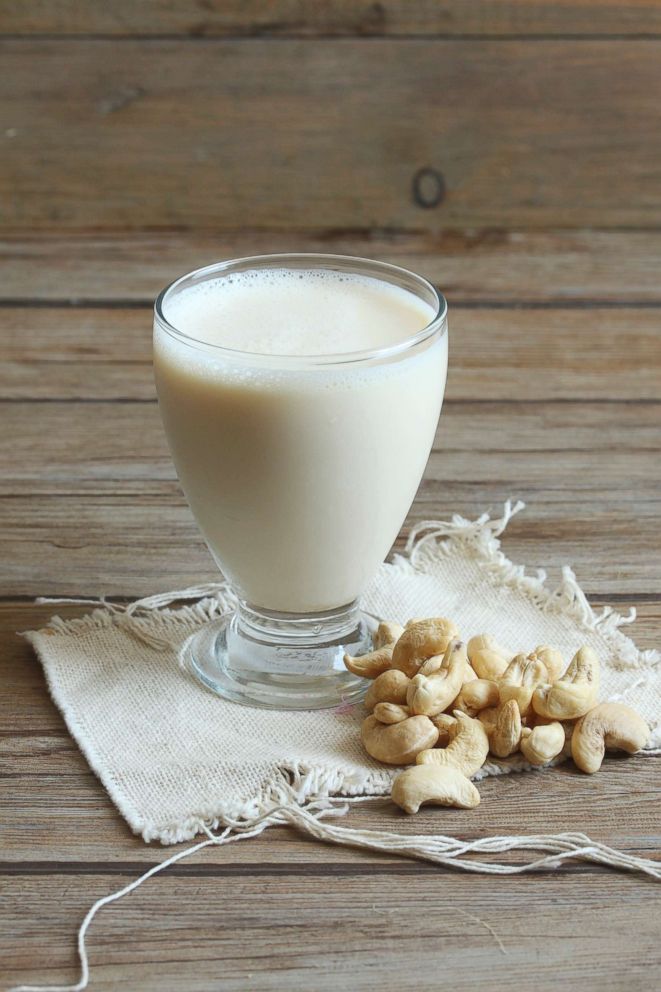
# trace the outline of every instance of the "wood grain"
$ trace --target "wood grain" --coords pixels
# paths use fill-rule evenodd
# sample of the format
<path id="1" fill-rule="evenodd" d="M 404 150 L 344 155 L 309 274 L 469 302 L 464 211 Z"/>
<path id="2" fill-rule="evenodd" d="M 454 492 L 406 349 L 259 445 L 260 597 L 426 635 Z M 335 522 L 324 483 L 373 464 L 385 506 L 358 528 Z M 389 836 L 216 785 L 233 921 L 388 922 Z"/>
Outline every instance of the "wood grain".
<path id="1" fill-rule="evenodd" d="M 450 314 L 451 369 L 446 394 L 447 401 L 532 401 L 563 400 L 655 401 L 660 398 L 658 369 L 661 365 L 661 308 L 626 311 L 598 308 L 529 310 L 486 307 L 478 309 L 451 309 Z M 25 400 L 153 400 L 155 396 L 151 360 L 151 314 L 148 308 L 58 308 L 21 306 L 0 308 L 0 323 L 3 329 L 3 348 L 0 357 L 0 399 Z"/>
<path id="2" fill-rule="evenodd" d="M 530 459 L 530 479 L 535 479 L 536 458 L 555 456 L 558 475 L 575 470 L 582 459 L 590 480 L 595 481 L 596 462 L 603 463 L 603 476 L 612 492 L 619 482 L 637 478 L 637 498 L 655 492 L 661 466 L 655 466 L 645 479 L 640 465 L 661 446 L 658 424 L 660 413 L 657 402 L 626 404 L 596 403 L 487 402 L 448 402 L 441 417 L 425 479 L 461 479 L 461 460 L 448 464 L 446 460 L 467 455 L 471 463 L 494 456 L 494 463 L 485 467 L 491 478 L 496 478 L 496 463 L 501 462 L 503 477 L 511 470 L 513 480 L 522 478 L 516 470 L 516 458 Z M 52 494 L 71 491 L 73 479 L 78 480 L 77 493 L 131 492 L 136 482 L 159 483 L 176 481 L 156 404 L 108 403 L 93 404 L 16 402 L 4 406 L 0 453 L 4 466 L 0 487 L 0 496 Z M 590 483 L 576 478 L 576 490 Z"/>
<path id="3" fill-rule="evenodd" d="M 520 988 L 533 989 L 526 976 L 534 959 L 534 989 L 555 990 L 560 983 L 588 990 L 648 992 L 660 979 L 656 890 L 642 882 L 596 875 L 498 881 L 498 899 L 494 898 L 494 880 L 429 872 L 402 879 L 387 870 L 373 876 L 339 873 L 308 877 L 241 876 L 207 881 L 173 876 L 151 881 L 149 891 L 140 891 L 120 906 L 105 910 L 90 939 L 95 987 L 112 991 L 127 982 L 143 991 L 167 988 L 242 990 L 334 990 L 338 988 L 399 990 L 414 975 L 416 989 L 437 992 L 439 973 L 452 976 L 453 989 L 471 992 L 480 984 L 507 985 L 515 968 L 521 975 Z M 79 919 L 90 902 L 133 877 L 101 874 L 58 881 L 61 895 L 53 905 L 43 899 L 44 879 L 26 876 L 5 880 L 6 903 L 23 909 L 10 920 L 13 939 L 4 954 L 8 980 L 72 981 L 74 958 L 71 920 Z M 504 955 L 488 926 L 493 928 L 506 949 Z M 402 920 L 415 920 L 415 925 L 402 926 Z"/>
<path id="4" fill-rule="evenodd" d="M 589 304 L 655 305 L 661 303 L 661 235 L 650 231 L 510 230 L 448 230 L 434 235 L 376 231 L 366 234 L 328 229 L 311 233 L 298 230 L 278 232 L 216 232 L 210 231 L 112 232 L 5 231 L 0 237 L 0 262 L 5 277 L 0 286 L 0 302 L 19 298 L 35 303 L 54 301 L 73 306 L 86 300 L 100 305 L 125 301 L 150 305 L 163 286 L 185 272 L 220 259 L 287 251 L 328 252 L 377 258 L 415 270 L 434 282 L 448 297 L 451 306 L 496 303 L 535 306 Z"/>
<path id="5" fill-rule="evenodd" d="M 146 491 L 122 496 L 84 494 L 3 498 L 0 502 L 0 527 L 2 531 L 3 585 L 7 595 L 124 596 L 132 598 L 217 580 L 218 574 L 182 496 L 175 490 L 170 496 Z M 505 550 L 513 561 L 548 570 L 551 583 L 559 581 L 561 565 L 572 563 L 585 590 L 594 595 L 628 595 L 634 598 L 660 592 L 657 542 L 659 501 L 610 499 L 605 487 L 595 494 L 569 494 L 569 499 L 558 496 L 555 505 L 544 506 L 535 494 L 507 480 L 491 486 L 478 480 L 464 486 L 424 484 L 393 549 L 402 550 L 407 529 L 422 520 L 447 519 L 456 511 L 474 520 L 487 507 L 498 513 L 505 499 L 513 495 L 529 496 L 527 516 L 509 527 Z"/>
<path id="6" fill-rule="evenodd" d="M 415 270 L 439 286 L 453 305 L 492 302 L 540 306 L 580 303 L 647 305 L 661 303 L 661 237 L 657 231 L 508 231 L 502 230 L 446 231 L 434 236 L 377 231 L 367 236 L 348 231 L 302 232 L 179 232 L 170 230 L 157 233 L 143 231 L 108 233 L 74 231 L 65 235 L 56 231 L 17 232 L 0 235 L 0 260 L 5 277 L 0 286 L 0 301 L 22 299 L 34 302 L 58 301 L 74 305 L 86 300 L 107 304 L 122 300 L 151 305 L 159 290 L 183 273 L 217 260 L 286 251 L 334 252 L 345 255 L 364 255 Z"/>
<path id="7" fill-rule="evenodd" d="M 85 0 L 0 0 L 0 29 L 3 33 L 26 34 L 101 34 L 122 36 L 149 35 L 312 37 L 354 35 L 366 36 L 399 35 L 426 37 L 435 34 L 450 36 L 569 36 L 586 34 L 606 37 L 625 34 L 644 35 L 661 33 L 661 10 L 655 0 L 572 0 L 457 0 L 379 0 L 325 0 L 311 3 L 304 0 L 145 0 L 115 0 L 111 3 Z"/>
<path id="8" fill-rule="evenodd" d="M 406 820 L 387 802 L 356 807 L 345 823 L 360 829 L 378 829 L 417 834 L 439 832 L 466 839 L 521 832 L 521 816 L 525 811 L 525 831 L 529 834 L 588 830 L 592 839 L 655 859 L 659 853 L 658 762 L 652 757 L 625 758 L 608 757 L 599 778 L 585 778 L 570 767 L 506 779 L 486 780 L 480 784 L 481 806 L 470 816 L 428 809 L 414 821 Z M 132 834 L 64 731 L 4 739 L 2 767 L 10 767 L 11 804 L 7 801 L 0 810 L 5 820 L 3 857 L 0 863 L 0 877 L 21 873 L 40 875 L 77 875 L 99 871 L 126 870 L 127 863 L 137 876 L 142 866 L 157 863 L 166 857 L 161 848 L 144 844 Z M 373 874 L 377 865 L 387 865 L 408 875 L 416 874 L 415 866 L 403 867 L 400 858 L 382 853 L 370 854 L 365 867 L 365 853 L 350 848 L 318 845 L 292 831 L 279 828 L 248 843 L 195 855 L 185 873 L 201 877 L 219 874 L 213 866 L 223 865 L 227 876 L 240 874 L 243 864 L 251 874 L 284 875 L 289 871 L 304 875 L 306 866 L 317 866 L 317 874 L 332 874 L 334 866 L 353 865 L 356 873 Z M 502 861 L 516 864 L 516 856 L 500 855 Z M 586 809 L 595 810 L 587 825 Z"/>
<path id="9" fill-rule="evenodd" d="M 0 171 L 1 224 L 66 228 L 212 227 L 289 229 L 388 228 L 435 232 L 448 227 L 659 227 L 661 223 L 661 50 L 657 41 L 627 41 L 612 45 L 594 41 L 558 42 L 353 39 L 274 42 L 248 39 L 240 43 L 220 40 L 162 41 L 5 40 L 0 43 L 1 58 L 8 83 L 0 95 L 0 116 L 5 123 Z M 434 209 L 424 209 L 413 196 L 413 179 L 422 167 L 440 173 L 448 194 Z"/>

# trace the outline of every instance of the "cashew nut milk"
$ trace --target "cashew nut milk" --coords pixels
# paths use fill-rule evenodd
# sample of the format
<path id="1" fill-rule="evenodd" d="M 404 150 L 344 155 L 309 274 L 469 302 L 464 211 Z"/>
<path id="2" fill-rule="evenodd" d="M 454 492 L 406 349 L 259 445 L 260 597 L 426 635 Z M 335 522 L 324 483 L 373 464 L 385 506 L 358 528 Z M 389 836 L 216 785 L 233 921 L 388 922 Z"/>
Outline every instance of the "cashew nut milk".
<path id="1" fill-rule="evenodd" d="M 405 518 L 423 474 L 439 417 L 447 369 L 447 333 L 408 347 L 404 343 L 432 322 L 437 310 L 410 291 L 380 279 L 333 270 L 272 268 L 222 275 L 166 295 L 162 313 L 170 327 L 156 325 L 154 346 L 157 389 L 166 431 L 181 484 L 205 538 L 222 571 L 245 600 L 268 610 L 299 614 L 329 610 L 356 599 L 387 554 Z M 356 354 L 381 351 L 372 357 Z"/>

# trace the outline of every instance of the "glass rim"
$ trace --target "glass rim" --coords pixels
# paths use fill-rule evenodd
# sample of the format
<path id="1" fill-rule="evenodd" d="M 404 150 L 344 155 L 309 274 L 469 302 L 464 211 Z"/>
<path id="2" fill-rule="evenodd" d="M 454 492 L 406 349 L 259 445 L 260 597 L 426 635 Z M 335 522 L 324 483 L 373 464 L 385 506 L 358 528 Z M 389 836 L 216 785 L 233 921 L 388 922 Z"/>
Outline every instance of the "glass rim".
<path id="1" fill-rule="evenodd" d="M 444 334 L 448 307 L 445 297 L 425 278 L 406 268 L 382 261 L 356 256 L 327 253 L 287 252 L 240 257 L 212 263 L 193 270 L 177 278 L 163 289 L 155 299 L 154 312 L 156 323 L 167 333 L 187 344 L 234 360 L 273 367 L 293 368 L 340 365 L 386 359 L 410 350 L 434 335 L 440 327 Z M 393 344 L 371 349 L 316 355 L 281 355 L 235 349 L 194 337 L 172 324 L 165 315 L 164 308 L 169 294 L 186 282 L 193 282 L 206 276 L 259 267 L 277 267 L 279 262 L 284 267 L 333 268 L 359 275 L 371 275 L 378 279 L 380 273 L 408 281 L 431 295 L 436 311 L 431 320 L 417 332 Z M 404 289 L 399 282 L 383 279 Z"/>

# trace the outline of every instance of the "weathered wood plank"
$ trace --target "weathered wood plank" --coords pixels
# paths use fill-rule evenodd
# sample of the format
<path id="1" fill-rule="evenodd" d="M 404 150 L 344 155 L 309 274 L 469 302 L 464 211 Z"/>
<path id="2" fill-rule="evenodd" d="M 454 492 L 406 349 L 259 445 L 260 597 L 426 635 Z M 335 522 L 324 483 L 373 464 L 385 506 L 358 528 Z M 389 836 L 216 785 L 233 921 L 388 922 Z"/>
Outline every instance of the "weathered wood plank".
<path id="1" fill-rule="evenodd" d="M 574 831 L 588 832 L 594 840 L 651 857 L 658 856 L 661 839 L 659 828 L 658 761 L 652 757 L 625 758 L 607 757 L 598 779 L 581 776 L 569 764 L 557 769 L 517 776 L 512 782 L 503 778 L 485 780 L 479 787 L 482 803 L 471 815 L 425 810 L 414 821 L 404 820 L 397 809 L 386 802 L 358 806 L 344 822 L 355 827 L 410 833 L 447 833 L 467 839 L 520 832 L 524 809 L 526 834 Z M 13 749 L 1 763 L 16 769 L 4 785 L 12 797 L 0 805 L 3 822 L 3 850 L 0 877 L 12 873 L 16 864 L 34 865 L 34 874 L 61 874 L 78 874 L 85 862 L 99 865 L 157 863 L 165 858 L 162 849 L 133 836 L 69 737 L 36 735 L 3 742 L 3 750 Z M 277 865 L 315 865 L 319 874 L 333 874 L 333 866 L 364 863 L 364 854 L 345 847 L 319 847 L 292 831 L 278 828 L 249 843 L 197 855 L 191 863 L 200 865 L 199 876 L 203 876 L 208 865 L 245 866 L 250 874 L 277 874 Z M 396 855 L 370 854 L 369 865 L 402 863 Z M 61 754 L 57 773 L 41 769 L 56 764 L 50 756 L 55 749 Z"/>
<path id="2" fill-rule="evenodd" d="M 579 310 L 457 309 L 450 311 L 451 369 L 447 391 L 447 400 L 547 400 L 551 399 L 612 400 L 658 400 L 661 363 L 661 310 L 629 310 L 599 309 Z M 151 364 L 151 313 L 145 309 L 75 309 L 11 307 L 0 310 L 4 344 L 0 360 L 0 399 L 99 400 L 124 399 L 150 400 L 155 397 Z"/>
<path id="3" fill-rule="evenodd" d="M 517 402 L 449 402 L 442 413 L 425 479 L 432 481 L 469 479 L 481 461 L 485 478 L 494 481 L 511 473 L 511 480 L 551 486 L 554 480 L 570 491 L 569 479 L 583 464 L 587 478 L 574 480 L 574 492 L 605 484 L 613 494 L 621 483 L 623 495 L 633 478 L 637 483 L 636 497 L 652 496 L 658 484 L 661 464 L 650 464 L 661 449 L 660 414 L 658 403 L 547 403 L 541 401 L 522 404 Z M 135 491 L 135 483 L 146 483 L 145 490 L 167 495 L 176 479 L 156 404 L 112 403 L 89 404 L 16 402 L 3 405 L 3 431 L 0 437 L 0 456 L 4 467 L 0 487 L 1 496 L 116 494 Z M 554 458 L 554 473 L 549 473 L 548 458 Z"/>
<path id="4" fill-rule="evenodd" d="M 0 452 L 6 465 L 0 485 L 1 495 L 57 494 L 62 483 L 62 492 L 122 492 L 123 482 L 168 482 L 176 480 L 156 404 L 110 403 L 87 404 L 15 402 L 3 405 L 4 436 L 0 437 Z M 522 404 L 517 402 L 448 402 L 441 417 L 426 478 L 437 479 L 448 469 L 442 459 L 464 455 L 494 458 L 503 463 L 504 474 L 519 456 L 531 456 L 529 478 L 542 480 L 540 469 L 535 473 L 536 456 L 558 455 L 557 473 L 574 469 L 580 458 L 593 469 L 590 457 L 603 463 L 604 479 L 614 486 L 620 477 L 638 478 L 638 496 L 655 489 L 659 465 L 651 466 L 647 476 L 640 472 L 640 455 L 656 454 L 661 444 L 658 403 L 650 402 L 615 404 L 607 402 L 555 404 L 541 401 Z M 139 446 L 134 435 L 139 424 Z M 156 489 L 168 493 L 169 487 Z"/>
<path id="5" fill-rule="evenodd" d="M 431 871 L 398 879 L 388 870 L 373 876 L 342 873 L 321 878 L 244 876 L 210 880 L 171 876 L 150 881 L 149 887 L 101 914 L 89 936 L 96 989 L 114 990 L 123 985 L 144 990 L 208 990 L 221 977 L 226 990 L 334 990 L 338 988 L 399 992 L 415 976 L 416 987 L 427 992 L 438 990 L 438 975 L 460 992 L 510 983 L 513 970 L 526 977 L 534 960 L 534 989 L 551 992 L 561 985 L 596 992 L 646 992 L 661 980 L 658 945 L 657 891 L 649 882 L 598 873 L 531 878 L 493 879 Z M 91 901 L 131 879 L 101 874 L 70 879 L 23 876 L 4 880 L 5 931 L 4 972 L 9 981 L 69 982 L 75 979 L 73 930 Z M 520 987 L 533 987 L 524 976 Z"/>
<path id="6" fill-rule="evenodd" d="M 646 34 L 661 33 L 661 10 L 654 0 L 575 0 L 571 3 L 555 0 L 420 0 L 413 3 L 402 0 L 326 0 L 312 4 L 303 0 L 174 0 L 114 0 L 110 3 L 75 0 L 30 0 L 0 0 L 0 29 L 4 33 L 29 34 L 104 34 L 122 36 L 149 35 L 314 37 L 319 35 L 352 36 L 406 35 L 427 37 L 434 34 L 453 36 L 473 35 L 483 37 L 509 35 L 541 36 Z"/>
<path id="7" fill-rule="evenodd" d="M 222 226 L 282 229 L 395 228 L 430 232 L 449 227 L 658 227 L 661 223 L 661 74 L 660 41 L 630 41 L 609 45 L 594 41 L 556 42 L 349 39 L 333 41 L 199 40 L 192 51 L 188 41 L 2 41 L 3 70 L 10 81 L 0 99 L 0 116 L 6 121 L 0 171 L 1 221 L 6 225 L 69 228 L 92 226 L 111 228 Z M 437 171 L 447 192 L 436 207 L 416 186 L 416 174 L 427 167 Z"/>
<path id="8" fill-rule="evenodd" d="M 512 522 L 506 546 L 513 559 L 555 570 L 567 561 L 576 565 L 587 590 L 595 593 L 661 591 L 656 538 L 659 500 L 658 411 L 657 404 L 448 403 L 441 419 L 438 441 L 404 530 L 421 519 L 446 518 L 456 511 L 472 517 L 514 495 L 530 502 L 529 512 Z M 3 592 L 12 595 L 146 594 L 165 587 L 174 588 L 214 576 L 213 566 L 175 480 L 155 404 L 4 404 L 2 452 L 6 467 L 0 490 L 0 557 L 3 561 Z"/>
<path id="9" fill-rule="evenodd" d="M 141 596 L 216 580 L 218 575 L 189 511 L 174 483 L 170 494 L 145 493 L 143 482 L 133 495 L 64 495 L 3 498 L 0 502 L 0 528 L 4 535 L 0 545 L 4 595 L 84 595 Z M 558 489 L 550 493 L 551 503 L 544 502 L 544 492 L 509 477 L 491 485 L 474 472 L 471 480 L 461 484 L 447 479 L 423 484 L 394 548 L 401 551 L 407 530 L 421 520 L 448 519 L 457 511 L 472 519 L 488 508 L 498 511 L 508 496 L 524 496 L 529 504 L 525 519 L 510 525 L 505 548 L 512 560 L 547 569 L 553 582 L 563 564 L 573 564 L 585 589 L 593 595 L 661 593 L 657 544 L 658 522 L 658 498 L 627 499 L 623 490 L 614 498 L 605 479 L 600 486 L 575 492 Z M 576 473 L 583 476 L 587 469 L 578 459 Z"/>
<path id="10" fill-rule="evenodd" d="M 150 304 L 164 285 L 185 272 L 220 259 L 283 251 L 329 252 L 377 258 L 410 268 L 429 278 L 447 294 L 450 304 L 494 301 L 538 304 L 583 302 L 661 303 L 661 235 L 650 231 L 521 231 L 491 230 L 445 231 L 433 236 L 379 231 L 373 233 L 329 230 L 313 233 L 296 230 L 277 232 L 145 231 L 108 233 L 72 231 L 4 232 L 0 239 L 0 262 L 4 276 L 0 289 L 0 301 L 19 298 L 34 301 L 130 301 Z"/>

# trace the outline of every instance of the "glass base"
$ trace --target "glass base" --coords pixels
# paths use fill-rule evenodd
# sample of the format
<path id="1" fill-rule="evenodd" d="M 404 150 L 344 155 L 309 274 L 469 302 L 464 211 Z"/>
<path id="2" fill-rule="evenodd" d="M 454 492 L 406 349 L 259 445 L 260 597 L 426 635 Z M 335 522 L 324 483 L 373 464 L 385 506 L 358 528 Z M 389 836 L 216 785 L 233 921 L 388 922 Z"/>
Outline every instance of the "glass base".
<path id="1" fill-rule="evenodd" d="M 360 655 L 372 650 L 372 636 L 377 624 L 373 618 L 361 613 L 356 603 L 334 610 L 302 616 L 265 611 L 240 602 L 237 612 L 206 624 L 189 642 L 184 660 L 187 668 L 203 685 L 224 698 L 247 705 L 268 708 L 297 710 L 333 707 L 361 700 L 369 682 L 350 673 L 343 663 L 343 654 Z"/>

